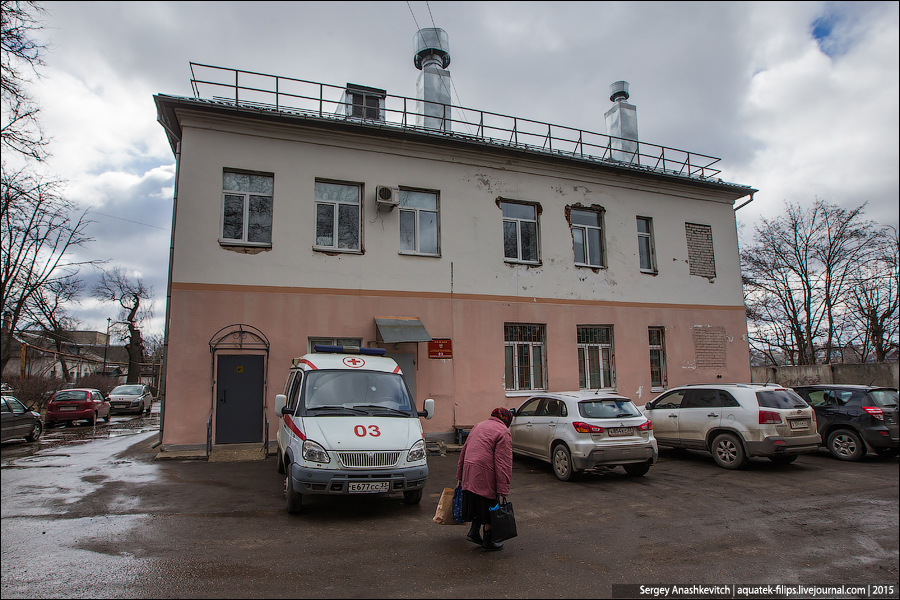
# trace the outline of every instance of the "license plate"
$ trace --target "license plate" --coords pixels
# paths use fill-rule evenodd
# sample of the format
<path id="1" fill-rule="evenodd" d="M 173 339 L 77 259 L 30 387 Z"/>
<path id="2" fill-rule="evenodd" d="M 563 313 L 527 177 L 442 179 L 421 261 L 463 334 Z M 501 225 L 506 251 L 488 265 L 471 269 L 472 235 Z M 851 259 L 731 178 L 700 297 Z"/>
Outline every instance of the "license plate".
<path id="1" fill-rule="evenodd" d="M 806 419 L 795 419 L 793 420 L 789 420 L 790 425 L 791 429 L 809 429 L 809 421 Z"/>
<path id="2" fill-rule="evenodd" d="M 74 406 L 63 406 L 58 409 L 61 411 L 74 411 L 78 408 Z"/>
<path id="3" fill-rule="evenodd" d="M 618 428 L 607 428 L 606 430 L 609 436 L 628 436 L 633 435 L 633 428 L 627 427 L 622 427 Z"/>
<path id="4" fill-rule="evenodd" d="M 372 493 L 385 492 L 389 491 L 389 482 L 385 481 L 383 482 L 357 482 L 348 484 L 348 489 L 349 493 Z"/>

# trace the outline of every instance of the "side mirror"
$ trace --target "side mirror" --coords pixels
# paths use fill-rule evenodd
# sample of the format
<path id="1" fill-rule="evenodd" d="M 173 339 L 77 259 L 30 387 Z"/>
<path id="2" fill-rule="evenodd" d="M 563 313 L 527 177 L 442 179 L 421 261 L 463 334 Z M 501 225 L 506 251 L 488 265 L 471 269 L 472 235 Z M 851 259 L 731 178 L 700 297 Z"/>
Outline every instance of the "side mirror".
<path id="1" fill-rule="evenodd" d="M 514 418 L 516 415 L 516 409 L 514 408 L 510 408 L 509 411 Z"/>
<path id="2" fill-rule="evenodd" d="M 651 410 L 652 409 L 651 402 L 647 402 L 645 405 L 645 409 L 647 410 Z"/>
<path id="3" fill-rule="evenodd" d="M 275 398 L 275 410 L 276 414 L 285 415 L 284 408 L 286 407 L 287 397 L 283 394 L 278 394 Z"/>
<path id="4" fill-rule="evenodd" d="M 426 399 L 424 402 L 424 411 L 418 411 L 417 416 L 426 418 L 426 420 L 430 420 L 434 415 L 434 399 Z"/>

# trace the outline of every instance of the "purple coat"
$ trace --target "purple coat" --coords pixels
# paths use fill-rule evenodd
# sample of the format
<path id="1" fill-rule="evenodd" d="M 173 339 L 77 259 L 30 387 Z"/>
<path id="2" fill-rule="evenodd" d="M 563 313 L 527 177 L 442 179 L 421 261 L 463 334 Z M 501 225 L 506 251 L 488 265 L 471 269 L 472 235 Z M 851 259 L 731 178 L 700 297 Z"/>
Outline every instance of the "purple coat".
<path id="1" fill-rule="evenodd" d="M 499 495 L 508 495 L 512 469 L 512 459 L 511 438 L 509 430 L 501 420 L 494 416 L 472 428 L 460 453 L 457 469 L 457 479 L 462 482 L 462 489 L 492 499 Z"/>

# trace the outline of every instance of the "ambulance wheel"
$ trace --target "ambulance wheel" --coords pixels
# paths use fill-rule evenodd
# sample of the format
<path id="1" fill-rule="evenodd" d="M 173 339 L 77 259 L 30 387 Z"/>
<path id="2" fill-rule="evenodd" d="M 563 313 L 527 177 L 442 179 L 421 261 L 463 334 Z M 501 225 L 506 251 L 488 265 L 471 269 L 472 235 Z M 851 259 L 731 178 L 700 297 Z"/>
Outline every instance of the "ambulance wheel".
<path id="1" fill-rule="evenodd" d="M 286 511 L 291 514 L 295 514 L 301 512 L 302 500 L 302 495 L 294 490 L 292 481 L 290 465 L 286 465 L 285 471 L 284 484 L 286 507 Z"/>
<path id="2" fill-rule="evenodd" d="M 403 492 L 404 496 L 404 503 L 412 505 L 420 503 L 423 496 L 423 490 L 421 487 L 420 489 L 412 490 Z"/>

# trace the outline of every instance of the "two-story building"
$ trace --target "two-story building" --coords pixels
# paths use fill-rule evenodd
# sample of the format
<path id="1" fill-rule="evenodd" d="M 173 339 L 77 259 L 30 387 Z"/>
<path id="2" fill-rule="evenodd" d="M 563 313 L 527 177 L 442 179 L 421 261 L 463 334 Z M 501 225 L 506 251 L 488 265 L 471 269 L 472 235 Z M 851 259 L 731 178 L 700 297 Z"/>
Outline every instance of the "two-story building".
<path id="1" fill-rule="evenodd" d="M 643 404 L 668 386 L 707 381 L 750 381 L 750 367 L 734 204 L 756 190 L 717 179 L 711 157 L 645 143 L 625 129 L 606 135 L 452 106 L 427 91 L 444 77 L 449 59 L 425 41 L 417 44 L 416 64 L 422 71 L 417 99 L 390 95 L 384 90 L 351 84 L 342 87 L 192 64 L 196 98 L 156 96 L 158 115 L 178 159 L 169 288 L 163 448 L 183 448 L 274 439 L 278 419 L 272 407 L 292 361 L 319 343 L 381 347 L 400 364 L 419 407 L 427 396 L 436 400 L 436 417 L 425 424 L 429 436 L 452 435 L 454 427 L 481 422 L 495 406 L 515 407 L 536 390 L 613 389 Z M 607 122 L 628 122 L 627 88 L 616 82 L 611 110 Z"/>

